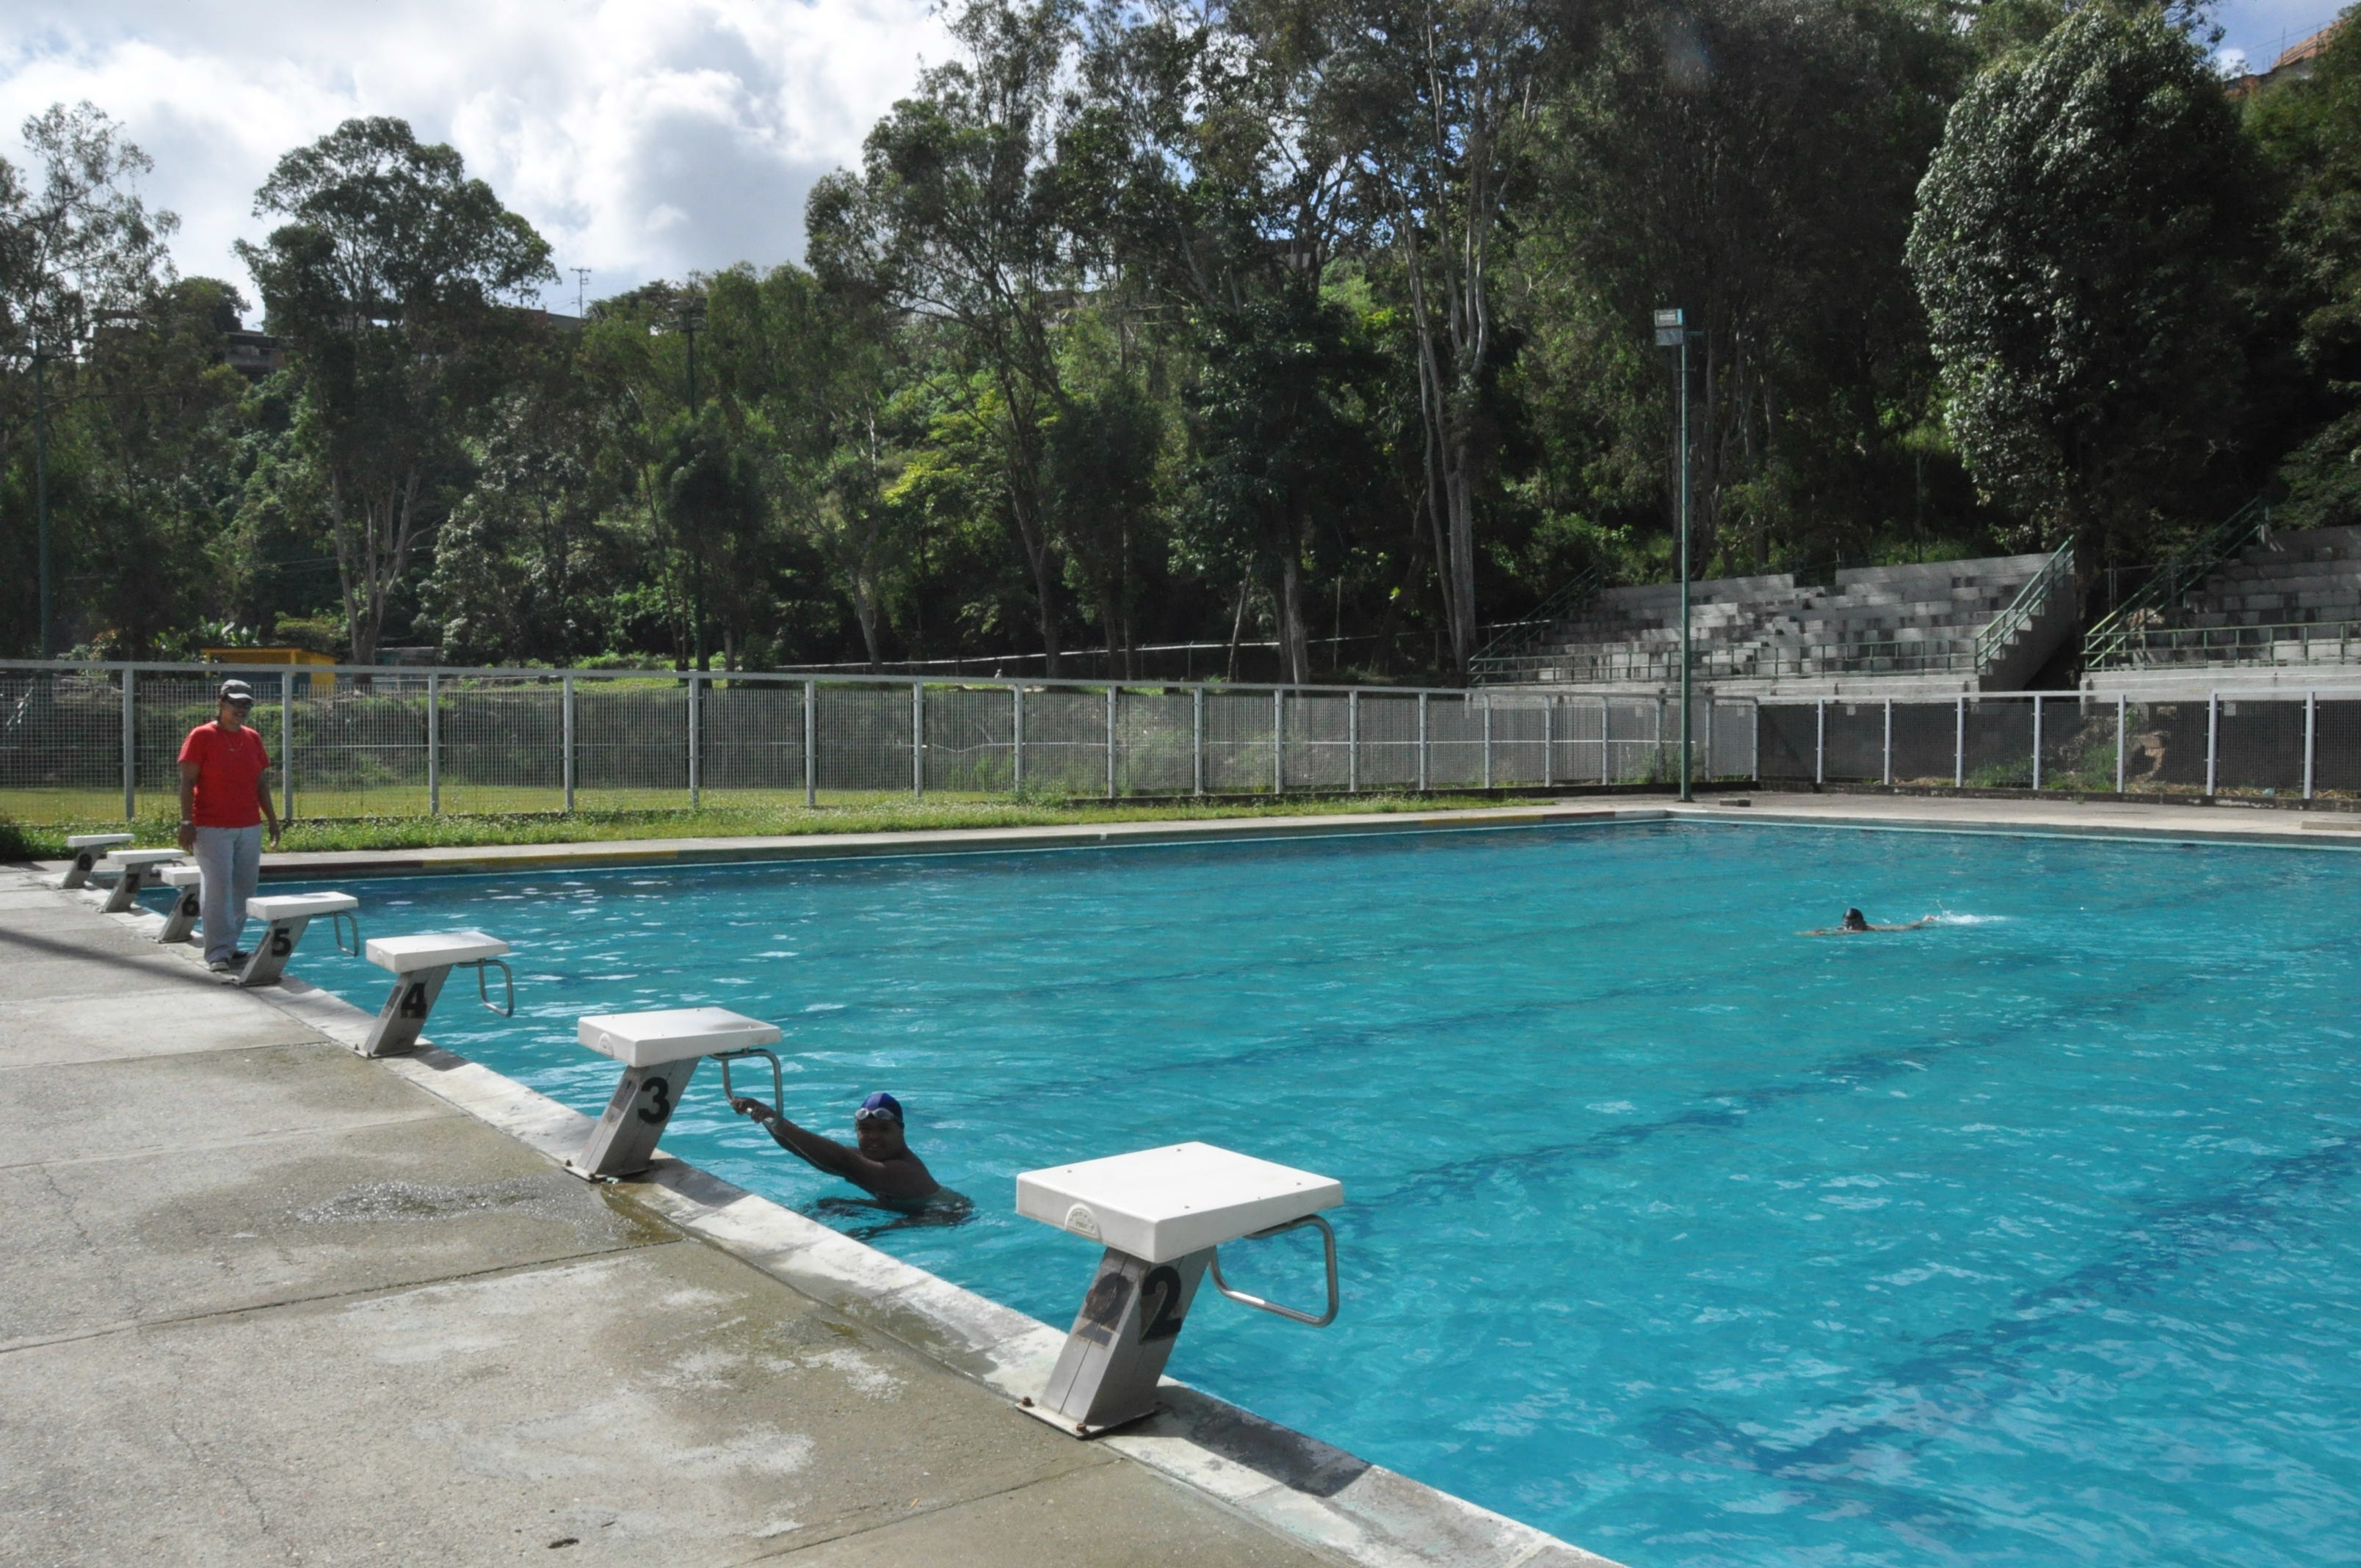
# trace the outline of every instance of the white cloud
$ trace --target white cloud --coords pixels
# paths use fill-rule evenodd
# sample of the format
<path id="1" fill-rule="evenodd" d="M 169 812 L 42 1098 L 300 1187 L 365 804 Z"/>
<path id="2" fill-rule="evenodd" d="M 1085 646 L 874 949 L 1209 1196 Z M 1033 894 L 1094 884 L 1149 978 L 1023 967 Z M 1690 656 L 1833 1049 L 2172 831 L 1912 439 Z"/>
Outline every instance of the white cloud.
<path id="1" fill-rule="evenodd" d="M 0 44 L 0 154 L 22 160 L 15 127 L 51 102 L 91 100 L 121 122 L 158 164 L 145 194 L 183 218 L 175 257 L 182 271 L 244 279 L 230 245 L 265 228 L 251 214 L 252 194 L 279 157 L 357 115 L 405 116 L 423 138 L 446 140 L 553 244 L 559 267 L 590 266 L 594 295 L 699 269 L 801 258 L 803 198 L 818 175 L 854 159 L 868 127 L 914 81 L 921 57 L 943 59 L 946 38 L 924 0 L 588 0 L 574 7 L 512 0 L 383 0 L 368 5 L 241 0 L 192 7 L 181 0 L 126 0 L 94 20 L 87 5 L 16 0 L 9 41 Z M 555 294 L 571 304 L 572 277 Z"/>

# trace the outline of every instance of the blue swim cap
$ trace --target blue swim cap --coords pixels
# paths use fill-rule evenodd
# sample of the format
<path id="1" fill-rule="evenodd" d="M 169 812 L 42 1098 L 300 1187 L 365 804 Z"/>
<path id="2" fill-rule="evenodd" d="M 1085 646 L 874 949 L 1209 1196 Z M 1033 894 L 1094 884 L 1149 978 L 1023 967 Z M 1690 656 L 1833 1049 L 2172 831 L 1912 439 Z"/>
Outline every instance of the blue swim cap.
<path id="1" fill-rule="evenodd" d="M 904 1120 L 903 1109 L 895 1096 L 884 1091 L 878 1091 L 868 1095 L 856 1113 L 856 1120 L 882 1116 L 900 1124 Z"/>

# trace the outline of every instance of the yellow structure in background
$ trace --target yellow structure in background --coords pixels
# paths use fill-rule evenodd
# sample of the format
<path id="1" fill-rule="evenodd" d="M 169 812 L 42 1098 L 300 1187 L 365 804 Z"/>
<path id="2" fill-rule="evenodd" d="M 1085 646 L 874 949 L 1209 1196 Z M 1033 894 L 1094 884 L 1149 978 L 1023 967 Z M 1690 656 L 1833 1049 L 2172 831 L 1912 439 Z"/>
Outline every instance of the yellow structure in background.
<path id="1" fill-rule="evenodd" d="M 336 662 L 333 656 L 301 648 L 288 647 L 207 647 L 200 651 L 205 662 L 242 665 L 312 665 L 333 666 Z M 321 694 L 333 691 L 336 677 L 329 670 L 313 672 L 305 677 L 313 693 Z"/>

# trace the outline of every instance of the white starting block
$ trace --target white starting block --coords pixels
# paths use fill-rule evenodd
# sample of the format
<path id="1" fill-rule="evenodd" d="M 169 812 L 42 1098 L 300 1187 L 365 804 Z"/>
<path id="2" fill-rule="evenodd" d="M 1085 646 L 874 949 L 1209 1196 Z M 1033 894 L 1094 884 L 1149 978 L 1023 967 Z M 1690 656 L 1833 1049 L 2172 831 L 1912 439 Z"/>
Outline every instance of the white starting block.
<path id="1" fill-rule="evenodd" d="M 507 943 L 475 930 L 447 933 L 401 936 L 368 939 L 364 948 L 368 960 L 393 972 L 395 981 L 367 1039 L 357 1048 L 363 1057 L 379 1057 L 413 1047 L 452 969 L 469 966 L 478 971 L 480 1003 L 493 1012 L 514 1016 L 514 977 L 502 958 L 511 950 Z M 486 970 L 496 966 L 508 981 L 504 1006 L 489 1001 Z"/>
<path id="2" fill-rule="evenodd" d="M 135 836 L 129 833 L 102 833 L 70 836 L 65 842 L 72 856 L 72 861 L 59 885 L 65 890 L 76 889 L 85 885 L 100 854 L 117 846 L 132 843 Z"/>
<path id="3" fill-rule="evenodd" d="M 122 913 L 133 908 L 138 893 L 145 887 L 153 884 L 163 867 L 182 860 L 183 852 L 175 849 L 133 850 L 117 849 L 105 857 L 108 864 L 119 872 L 118 880 L 104 908 L 106 913 Z"/>
<path id="4" fill-rule="evenodd" d="M 778 1058 L 763 1048 L 782 1039 L 779 1027 L 717 1006 L 581 1017 L 577 1035 L 581 1045 L 622 1062 L 626 1070 L 585 1148 L 566 1168 L 588 1179 L 613 1179 L 639 1174 L 651 1167 L 657 1142 L 703 1057 L 722 1057 L 727 1088 L 727 1059 L 752 1054 L 770 1058 L 777 1084 Z"/>
<path id="5" fill-rule="evenodd" d="M 1192 1142 L 1020 1174 L 1016 1187 L 1017 1212 L 1104 1245 L 1105 1251 L 1042 1398 L 1021 1408 L 1060 1429 L 1086 1438 L 1154 1412 L 1159 1381 L 1208 1266 L 1217 1292 L 1250 1307 L 1317 1327 L 1333 1322 L 1339 1306 L 1334 1232 L 1317 1212 L 1344 1202 L 1341 1182 L 1205 1144 Z M 1303 1312 L 1228 1288 L 1221 1276 L 1215 1249 L 1227 1241 L 1268 1236 L 1309 1225 L 1323 1233 L 1328 1306 L 1322 1315 Z"/>
<path id="6" fill-rule="evenodd" d="M 202 872 L 196 865 L 172 864 L 162 868 L 158 880 L 175 890 L 175 901 L 157 938 L 159 943 L 178 943 L 189 940 L 201 912 Z"/>
<path id="7" fill-rule="evenodd" d="M 357 917 L 357 899 L 347 894 L 329 892 L 249 898 L 247 907 L 249 918 L 262 920 L 268 927 L 252 950 L 252 956 L 236 980 L 240 986 L 252 987 L 279 983 L 287 961 L 312 919 L 330 916 L 336 928 L 338 949 L 358 957 L 361 948 Z M 353 930 L 352 947 L 346 948 L 342 940 L 342 925 L 349 918 Z"/>

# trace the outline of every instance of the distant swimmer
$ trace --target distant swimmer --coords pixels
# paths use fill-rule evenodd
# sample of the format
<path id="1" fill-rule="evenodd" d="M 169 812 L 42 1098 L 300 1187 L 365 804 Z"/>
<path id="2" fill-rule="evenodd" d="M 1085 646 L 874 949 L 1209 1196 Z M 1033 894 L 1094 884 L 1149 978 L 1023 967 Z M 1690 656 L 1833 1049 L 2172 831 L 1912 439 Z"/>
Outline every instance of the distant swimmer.
<path id="1" fill-rule="evenodd" d="M 903 1108 L 893 1095 L 882 1091 L 870 1094 L 853 1114 L 857 1147 L 851 1147 L 796 1125 L 766 1102 L 744 1098 L 731 1099 L 730 1109 L 763 1124 L 779 1145 L 816 1168 L 861 1187 L 882 1205 L 911 1214 L 923 1210 L 958 1209 L 961 1218 L 972 1205 L 963 1196 L 940 1186 L 906 1143 Z"/>
<path id="2" fill-rule="evenodd" d="M 1933 916 L 1922 917 L 1918 920 L 1904 925 L 1872 925 L 1859 908 L 1848 908 L 1839 927 L 1799 933 L 1809 936 L 1839 935 L 1875 932 L 1898 932 L 1916 929 L 1934 924 Z"/>

